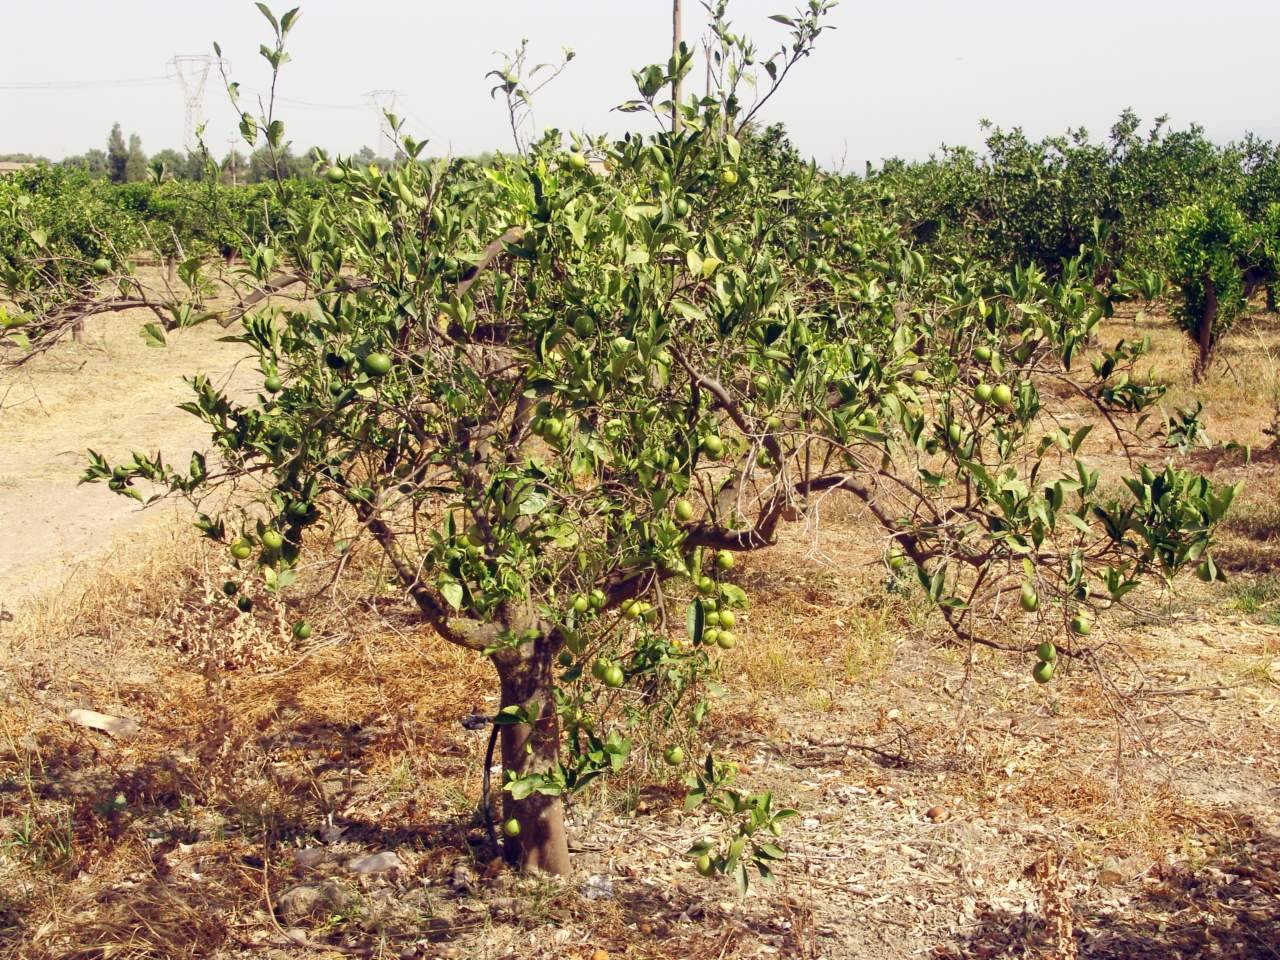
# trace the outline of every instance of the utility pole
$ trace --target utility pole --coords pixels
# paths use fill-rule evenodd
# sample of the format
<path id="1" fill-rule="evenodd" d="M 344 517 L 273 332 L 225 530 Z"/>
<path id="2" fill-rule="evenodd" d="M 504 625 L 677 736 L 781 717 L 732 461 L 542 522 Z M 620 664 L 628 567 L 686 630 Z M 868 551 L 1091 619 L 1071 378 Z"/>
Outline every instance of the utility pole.
<path id="1" fill-rule="evenodd" d="M 395 113 L 396 106 L 401 96 L 400 91 L 392 89 L 379 89 L 369 91 L 364 94 L 374 108 L 377 126 L 374 142 L 372 146 L 376 156 L 380 150 L 384 139 L 390 142 L 392 146 L 391 155 L 395 156 L 397 145 L 394 132 L 390 130 L 386 117 L 387 113 Z"/>
<path id="2" fill-rule="evenodd" d="M 228 163 L 231 176 L 231 184 L 233 187 L 238 186 L 238 169 L 236 148 L 240 140 L 234 137 L 229 139 Z"/>
<path id="3" fill-rule="evenodd" d="M 176 55 L 168 62 L 182 92 L 185 107 L 183 144 L 188 153 L 196 150 L 196 129 L 203 120 L 203 100 L 209 74 L 214 65 L 227 66 L 227 62 L 211 55 Z"/>
<path id="4" fill-rule="evenodd" d="M 673 38 L 672 47 L 674 60 L 678 63 L 682 38 L 682 0 L 673 0 L 672 18 L 673 24 L 672 28 Z M 679 69 L 672 81 L 672 101 L 673 105 L 672 126 L 672 133 L 679 133 L 681 126 L 680 104 L 681 100 L 681 79 Z"/>

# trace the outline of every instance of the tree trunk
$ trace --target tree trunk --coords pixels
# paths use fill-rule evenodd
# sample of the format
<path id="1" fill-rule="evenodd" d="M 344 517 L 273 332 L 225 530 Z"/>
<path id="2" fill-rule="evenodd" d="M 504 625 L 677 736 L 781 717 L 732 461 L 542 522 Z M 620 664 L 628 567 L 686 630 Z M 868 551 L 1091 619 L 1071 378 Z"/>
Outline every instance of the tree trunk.
<path id="1" fill-rule="evenodd" d="M 167 282 L 172 285 L 175 282 L 176 274 L 176 258 L 172 255 L 166 256 L 166 270 Z"/>
<path id="2" fill-rule="evenodd" d="M 1265 288 L 1266 292 L 1266 306 L 1267 310 L 1274 313 L 1279 312 L 1277 304 L 1277 283 L 1273 282 L 1267 284 Z"/>
<path id="3" fill-rule="evenodd" d="M 555 769 L 559 761 L 560 733 L 553 692 L 552 670 L 554 647 L 547 637 L 516 651 L 504 651 L 494 657 L 501 684 L 501 706 L 519 705 L 538 717 L 534 724 L 506 725 L 501 728 L 501 752 L 503 768 L 518 777 Z M 518 836 L 505 841 L 508 859 L 526 872 L 569 873 L 570 866 L 561 797 L 534 793 L 519 801 L 504 791 L 503 798 L 504 821 L 515 818 L 520 828 Z"/>
<path id="4" fill-rule="evenodd" d="M 672 54 L 674 58 L 679 56 L 682 39 L 682 7 L 681 0 L 673 0 L 673 29 Z M 678 71 L 672 82 L 672 100 L 673 104 L 672 127 L 672 133 L 680 132 L 682 122 L 680 114 L 681 90 L 681 80 Z"/>
<path id="5" fill-rule="evenodd" d="M 1205 277 L 1205 303 L 1199 322 L 1197 342 L 1198 348 L 1198 357 L 1193 369 L 1193 382 L 1200 383 L 1207 374 L 1213 346 L 1213 333 L 1218 311 L 1218 301 L 1214 284 L 1211 278 Z"/>
<path id="6" fill-rule="evenodd" d="M 83 320 L 76 320 L 72 327 L 72 336 L 73 342 L 78 343 L 83 342 L 84 338 L 85 325 Z"/>

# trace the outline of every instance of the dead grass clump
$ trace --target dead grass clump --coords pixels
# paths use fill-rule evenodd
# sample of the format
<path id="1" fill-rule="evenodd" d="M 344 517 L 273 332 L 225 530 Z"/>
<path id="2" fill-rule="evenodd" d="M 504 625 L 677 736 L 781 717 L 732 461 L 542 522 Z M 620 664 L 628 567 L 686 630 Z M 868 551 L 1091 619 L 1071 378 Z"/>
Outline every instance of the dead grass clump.
<path id="1" fill-rule="evenodd" d="M 171 960 L 209 957 L 228 940 L 229 902 L 211 898 L 208 884 L 174 883 L 152 875 L 112 888 L 101 889 L 72 902 L 56 905 L 23 946 L 21 956 L 29 960 Z"/>

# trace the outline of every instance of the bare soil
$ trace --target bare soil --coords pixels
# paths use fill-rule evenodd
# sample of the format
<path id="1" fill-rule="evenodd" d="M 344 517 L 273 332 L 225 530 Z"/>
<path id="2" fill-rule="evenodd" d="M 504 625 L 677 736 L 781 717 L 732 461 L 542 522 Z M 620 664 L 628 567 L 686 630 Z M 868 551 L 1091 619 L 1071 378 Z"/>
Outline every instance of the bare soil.
<path id="1" fill-rule="evenodd" d="M 475 813 L 486 734 L 463 728 L 461 717 L 493 708 L 491 668 L 425 631 L 365 557 L 331 591 L 307 581 L 283 604 L 261 596 L 251 617 L 229 617 L 217 594 L 227 568 L 175 520 L 140 521 L 125 500 L 76 501 L 74 451 L 87 444 L 121 453 L 137 440 L 185 455 L 200 433 L 156 411 L 181 399 L 180 375 L 197 363 L 226 374 L 239 354 L 196 331 L 165 354 L 143 349 L 125 320 L 29 374 L 45 409 L 26 399 L 0 436 L 0 513 L 0 543 L 32 544 L 0 561 L 31 598 L 0 633 L 0 955 L 25 958 L 174 957 L 611 957 L 1000 958 L 1080 955 L 1091 958 L 1280 958 L 1280 463 L 1214 452 L 1186 459 L 1247 486 L 1219 555 L 1236 573 L 1226 587 L 1183 582 L 1100 626 L 1113 647 L 1105 678 L 1066 664 L 1051 686 L 1035 685 L 1028 661 L 983 649 L 957 649 L 914 594 L 886 584 L 877 537 L 865 518 L 832 500 L 815 523 L 791 525 L 779 546 L 734 568 L 753 605 L 723 670 L 732 681 L 711 722 L 717 753 L 740 764 L 740 784 L 798 808 L 777 880 L 739 899 L 729 882 L 699 879 L 684 851 L 716 824 L 683 814 L 680 776 L 656 761 L 578 801 L 570 813 L 575 875 L 560 881 L 516 878 L 493 859 Z M 1280 324 L 1271 317 L 1243 327 L 1203 394 L 1213 439 L 1259 445 L 1279 378 Z M 1165 319 L 1141 316 L 1111 323 L 1105 337 L 1152 335 L 1156 374 L 1172 382 L 1172 405 L 1189 400 L 1190 354 Z M 142 733 L 120 740 L 67 721 L 76 707 L 133 719 Z M 22 532 L 35 515 L 63 529 L 70 513 L 82 529 L 65 542 Z M 293 644 L 287 623 L 304 614 L 317 628 L 308 647 Z M 361 874 L 359 858 L 379 853 L 388 871 Z M 1090 455 L 1113 463 L 1102 439 Z"/>
<path id="2" fill-rule="evenodd" d="M 137 503 L 118 496 L 101 484 L 79 485 L 89 447 L 117 460 L 138 449 L 184 463 L 192 451 L 208 447 L 208 433 L 197 420 L 175 408 L 192 396 L 184 378 L 203 373 L 232 390 L 245 388 L 255 372 L 251 365 L 236 366 L 246 353 L 241 345 L 217 342 L 226 332 L 213 323 L 171 335 L 168 348 L 148 348 L 137 332 L 142 323 L 154 318 L 143 310 L 90 320 L 84 343 L 67 343 L 11 373 L 0 374 L 0 544 L 0 609 L 10 609 L 101 564 L 118 542 L 140 531 L 157 514 L 175 515 L 173 506 L 163 505 L 142 513 Z"/>

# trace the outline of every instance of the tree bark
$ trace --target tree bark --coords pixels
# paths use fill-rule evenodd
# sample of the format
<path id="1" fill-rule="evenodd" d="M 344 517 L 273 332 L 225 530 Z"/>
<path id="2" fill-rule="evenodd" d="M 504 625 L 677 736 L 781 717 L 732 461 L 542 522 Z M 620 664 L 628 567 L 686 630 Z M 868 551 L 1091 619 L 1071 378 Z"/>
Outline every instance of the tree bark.
<path id="1" fill-rule="evenodd" d="M 1212 278 L 1205 277 L 1205 303 L 1200 319 L 1197 339 L 1198 349 L 1198 357 L 1193 369 L 1193 382 L 1200 383 L 1207 374 L 1214 342 L 1213 333 L 1219 308 L 1216 290 Z"/>
<path id="2" fill-rule="evenodd" d="M 1279 311 L 1277 304 L 1277 283 L 1273 282 L 1266 285 L 1266 306 L 1267 310 L 1274 313 Z"/>
<path id="3" fill-rule="evenodd" d="M 168 284 L 174 284 L 176 277 L 176 257 L 169 254 L 166 258 L 166 275 Z"/>
<path id="4" fill-rule="evenodd" d="M 553 770 L 559 762 L 560 732 L 553 691 L 552 668 L 555 649 L 549 638 L 542 638 L 517 651 L 504 651 L 493 658 L 501 681 L 501 707 L 519 705 L 538 718 L 533 724 L 504 725 L 500 739 L 503 769 L 518 777 Z M 505 841 L 507 858 L 525 872 L 569 873 L 570 867 L 562 797 L 534 793 L 519 801 L 504 791 L 503 807 L 505 820 L 515 819 L 520 827 L 518 836 Z"/>

